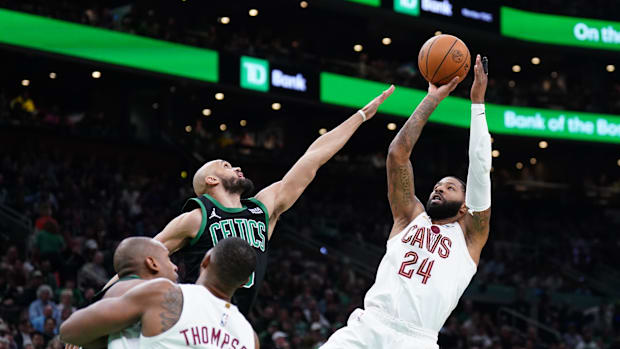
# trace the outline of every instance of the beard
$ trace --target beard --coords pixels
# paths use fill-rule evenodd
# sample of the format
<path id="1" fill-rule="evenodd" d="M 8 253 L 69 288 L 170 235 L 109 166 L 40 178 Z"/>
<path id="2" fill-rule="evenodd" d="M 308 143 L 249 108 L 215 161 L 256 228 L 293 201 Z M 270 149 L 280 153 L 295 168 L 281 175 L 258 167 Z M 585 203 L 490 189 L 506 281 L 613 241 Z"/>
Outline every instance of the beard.
<path id="1" fill-rule="evenodd" d="M 454 201 L 447 201 L 445 200 L 441 203 L 431 203 L 430 197 L 426 205 L 426 212 L 430 218 L 436 220 L 440 220 L 456 216 L 459 210 L 462 205 L 462 202 Z"/>
<path id="2" fill-rule="evenodd" d="M 231 194 L 239 194 L 243 197 L 248 196 L 254 191 L 254 184 L 250 179 L 246 178 L 234 177 L 236 178 L 232 178 L 222 179 L 222 184 L 225 190 Z"/>

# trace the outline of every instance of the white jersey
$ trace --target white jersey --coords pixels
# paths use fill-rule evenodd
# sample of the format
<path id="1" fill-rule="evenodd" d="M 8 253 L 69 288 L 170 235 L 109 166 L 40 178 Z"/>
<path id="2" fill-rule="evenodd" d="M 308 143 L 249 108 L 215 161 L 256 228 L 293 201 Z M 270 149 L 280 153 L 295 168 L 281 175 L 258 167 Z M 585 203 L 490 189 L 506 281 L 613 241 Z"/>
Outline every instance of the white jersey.
<path id="1" fill-rule="evenodd" d="M 183 306 L 180 318 L 170 329 L 156 336 L 146 337 L 141 333 L 140 338 L 140 348 L 145 349 L 207 348 L 212 349 L 218 348 L 241 349 L 255 349 L 255 343 L 254 332 L 250 324 L 234 305 L 214 296 L 210 291 L 201 285 L 180 284 L 183 295 Z"/>
<path id="2" fill-rule="evenodd" d="M 111 334 L 108 337 L 108 342 L 107 349 L 139 349 L 140 345 L 141 324 L 142 323 L 138 322 L 127 328 L 117 333 Z"/>
<path id="3" fill-rule="evenodd" d="M 442 225 L 434 225 L 428 215 L 424 212 L 418 216 L 402 231 L 387 242 L 387 251 L 378 268 L 375 283 L 366 295 L 364 303 L 366 310 L 377 310 L 416 327 L 438 333 L 450 314 L 454 309 L 476 271 L 477 267 L 469 253 L 463 232 L 458 222 Z"/>

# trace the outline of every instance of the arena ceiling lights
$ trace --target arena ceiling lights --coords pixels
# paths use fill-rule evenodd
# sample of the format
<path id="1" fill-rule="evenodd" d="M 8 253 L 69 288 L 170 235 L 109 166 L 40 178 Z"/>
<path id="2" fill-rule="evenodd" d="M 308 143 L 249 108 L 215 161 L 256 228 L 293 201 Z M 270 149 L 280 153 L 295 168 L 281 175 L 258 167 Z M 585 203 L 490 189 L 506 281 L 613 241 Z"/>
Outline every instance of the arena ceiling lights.
<path id="1" fill-rule="evenodd" d="M 211 82 L 219 82 L 219 54 L 215 51 L 193 47 L 92 27 L 4 9 L 0 9 L 0 43 L 74 57 L 92 61 L 101 62 L 143 70 Z"/>

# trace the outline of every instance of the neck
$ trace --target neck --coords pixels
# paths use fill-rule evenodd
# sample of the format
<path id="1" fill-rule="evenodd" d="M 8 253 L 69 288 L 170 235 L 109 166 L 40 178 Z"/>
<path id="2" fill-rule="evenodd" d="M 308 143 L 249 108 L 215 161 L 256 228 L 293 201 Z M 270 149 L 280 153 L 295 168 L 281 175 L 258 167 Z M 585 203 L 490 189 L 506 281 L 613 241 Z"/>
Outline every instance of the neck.
<path id="1" fill-rule="evenodd" d="M 230 208 L 239 208 L 243 207 L 241 203 L 241 194 L 232 194 L 226 191 L 222 188 L 216 188 L 220 190 L 215 190 L 211 193 L 207 193 L 215 199 L 221 204 L 225 207 Z"/>
<path id="2" fill-rule="evenodd" d="M 219 298 L 228 302 L 231 302 L 232 294 L 234 293 L 234 289 L 232 292 L 227 292 L 223 290 L 214 284 L 213 280 L 205 275 L 207 273 L 201 273 L 201 274 L 196 282 L 197 285 L 201 285 L 208 289 L 213 295 Z"/>
<path id="3" fill-rule="evenodd" d="M 458 221 L 458 217 L 456 216 L 454 217 L 452 217 L 443 219 L 439 219 L 435 220 L 436 219 L 431 219 L 432 224 L 437 225 L 442 225 L 454 223 Z"/>

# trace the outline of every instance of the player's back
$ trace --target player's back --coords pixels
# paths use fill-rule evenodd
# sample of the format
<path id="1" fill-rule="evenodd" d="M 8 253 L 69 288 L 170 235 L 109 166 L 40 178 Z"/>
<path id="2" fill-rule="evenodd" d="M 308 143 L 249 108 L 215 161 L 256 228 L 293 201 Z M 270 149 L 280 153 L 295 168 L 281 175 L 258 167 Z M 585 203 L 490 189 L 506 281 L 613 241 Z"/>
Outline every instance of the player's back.
<path id="1" fill-rule="evenodd" d="M 183 303 L 182 310 L 179 320 L 168 330 L 158 335 L 150 337 L 140 336 L 140 348 L 147 349 L 202 348 L 220 348 L 227 347 L 241 349 L 251 349 L 255 347 L 254 332 L 250 324 L 234 305 L 214 296 L 211 292 L 202 285 L 180 284 L 183 295 Z"/>
<path id="2" fill-rule="evenodd" d="M 458 222 L 444 225 L 434 225 L 428 215 L 424 212 L 418 216 L 401 232 L 387 242 L 387 250 L 378 269 L 375 283 L 368 292 L 365 298 L 365 309 L 377 311 L 419 328 L 437 333 L 443 325 L 471 280 L 477 268 L 469 253 L 462 230 Z"/>

